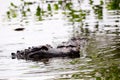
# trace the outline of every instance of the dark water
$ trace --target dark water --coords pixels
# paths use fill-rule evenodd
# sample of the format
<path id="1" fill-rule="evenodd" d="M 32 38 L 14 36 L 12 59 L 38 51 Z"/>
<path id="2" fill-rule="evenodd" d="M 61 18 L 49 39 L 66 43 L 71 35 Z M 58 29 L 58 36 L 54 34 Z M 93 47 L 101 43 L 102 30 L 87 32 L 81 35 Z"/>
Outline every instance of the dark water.
<path id="1" fill-rule="evenodd" d="M 89 4 L 88 1 L 80 1 L 81 5 L 76 1 L 73 0 L 74 5 L 72 7 L 78 9 L 79 7 L 84 9 L 86 14 L 85 19 L 81 19 L 81 17 L 75 17 L 79 12 L 70 13 L 70 14 L 66 13 L 62 10 L 55 11 L 49 13 L 49 11 L 47 12 L 51 15 L 44 16 L 40 20 L 40 22 L 36 21 L 34 21 L 34 19 L 30 17 L 24 18 L 22 18 L 23 21 L 19 20 L 19 18 L 11 20 L 11 21 L 1 23 L 0 30 L 0 79 L 3 80 L 119 80 L 120 78 L 120 17 L 119 10 L 107 10 L 105 6 L 107 5 L 105 4 L 100 4 L 100 2 L 96 0 L 94 1 L 94 5 L 93 3 Z M 80 51 L 81 56 L 80 58 L 72 59 L 65 59 L 67 58 L 61 59 L 62 58 L 45 59 L 43 60 L 38 62 L 12 59 L 10 53 L 15 51 L 24 49 L 30 46 L 36 46 L 44 44 L 50 44 L 54 46 L 55 46 L 63 41 L 65 41 L 72 37 L 82 37 L 87 38 L 87 40 L 80 42 L 82 43 Z M 25 30 L 21 31 L 15 31 L 13 30 L 20 27 L 25 28 Z M 51 2 L 52 5 L 55 2 Z M 67 7 L 68 9 L 68 13 L 69 11 L 69 7 Z M 83 15 L 81 12 L 80 14 Z M 54 16 L 49 16 L 52 15 Z"/>

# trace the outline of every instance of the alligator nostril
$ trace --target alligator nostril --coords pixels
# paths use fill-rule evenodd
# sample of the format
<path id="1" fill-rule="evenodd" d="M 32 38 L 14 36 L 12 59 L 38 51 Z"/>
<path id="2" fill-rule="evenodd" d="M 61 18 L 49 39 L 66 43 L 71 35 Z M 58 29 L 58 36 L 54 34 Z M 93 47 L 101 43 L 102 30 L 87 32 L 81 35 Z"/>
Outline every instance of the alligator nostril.
<path id="1" fill-rule="evenodd" d="M 15 59 L 16 58 L 16 54 L 15 53 L 11 53 L 12 59 Z"/>

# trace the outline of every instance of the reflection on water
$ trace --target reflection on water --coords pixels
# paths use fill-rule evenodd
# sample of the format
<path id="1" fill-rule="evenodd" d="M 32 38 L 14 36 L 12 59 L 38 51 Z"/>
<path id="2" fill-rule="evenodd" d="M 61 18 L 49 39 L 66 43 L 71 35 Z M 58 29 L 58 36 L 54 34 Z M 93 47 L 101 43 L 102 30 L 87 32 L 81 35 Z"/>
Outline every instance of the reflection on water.
<path id="1" fill-rule="evenodd" d="M 111 2 L 109 6 L 108 6 L 109 0 L 104 1 L 100 0 L 86 0 L 82 1 L 78 0 L 72 0 L 66 1 L 68 0 L 62 1 L 63 0 L 55 1 L 49 1 L 43 0 L 39 2 L 26 2 L 22 0 L 21 1 L 20 7 L 13 3 L 11 3 L 9 11 L 7 13 L 7 17 L 10 19 L 5 19 L 5 21 L 8 20 L 8 22 L 4 22 L 0 24 L 0 38 L 1 36 L 0 43 L 0 79 L 7 80 L 63 80 L 73 80 L 77 79 L 86 80 L 119 80 L 120 78 L 120 61 L 119 63 L 120 57 L 120 26 L 119 7 L 111 7 L 111 5 L 115 4 Z M 23 60 L 11 59 L 10 53 L 15 51 L 24 49 L 30 46 L 36 46 L 44 44 L 50 44 L 54 46 L 55 46 L 63 41 L 65 41 L 72 37 L 84 37 L 88 39 L 86 41 L 82 41 L 81 50 L 81 57 L 76 59 L 66 59 L 68 58 L 60 59 L 45 59 L 38 62 L 27 61 Z M 22 31 L 13 31 L 17 28 L 26 28 Z"/>

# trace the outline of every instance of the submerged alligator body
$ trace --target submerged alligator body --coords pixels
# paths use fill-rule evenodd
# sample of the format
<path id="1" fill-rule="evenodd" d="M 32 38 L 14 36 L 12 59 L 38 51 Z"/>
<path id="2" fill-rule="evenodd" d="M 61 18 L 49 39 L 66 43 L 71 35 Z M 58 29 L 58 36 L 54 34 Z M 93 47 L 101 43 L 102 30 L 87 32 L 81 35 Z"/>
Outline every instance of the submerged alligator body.
<path id="1" fill-rule="evenodd" d="M 29 48 L 24 50 L 18 51 L 15 53 L 11 53 L 12 59 L 18 58 L 17 59 L 33 60 L 40 60 L 46 58 L 61 57 L 76 58 L 80 57 L 80 50 L 81 38 L 72 38 L 66 42 L 63 42 L 55 48 L 54 48 L 50 45 L 48 45 L 48 44 L 35 47 L 29 47 Z"/>

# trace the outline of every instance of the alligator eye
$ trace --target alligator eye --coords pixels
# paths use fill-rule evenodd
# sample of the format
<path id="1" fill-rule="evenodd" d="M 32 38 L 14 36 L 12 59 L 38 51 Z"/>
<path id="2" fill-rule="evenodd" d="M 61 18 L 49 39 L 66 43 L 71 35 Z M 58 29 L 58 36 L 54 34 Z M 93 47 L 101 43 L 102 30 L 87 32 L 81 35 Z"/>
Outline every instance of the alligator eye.
<path id="1" fill-rule="evenodd" d="M 12 56 L 16 55 L 14 54 L 16 53 L 11 53 Z"/>
<path id="2" fill-rule="evenodd" d="M 42 47 L 39 49 L 44 50 L 48 50 L 48 47 L 44 46 L 40 46 Z"/>
<path id="3" fill-rule="evenodd" d="M 58 48 L 62 48 L 67 46 L 61 45 L 59 46 L 56 47 Z"/>
<path id="4" fill-rule="evenodd" d="M 33 49 L 30 47 L 28 47 L 28 49 Z"/>

